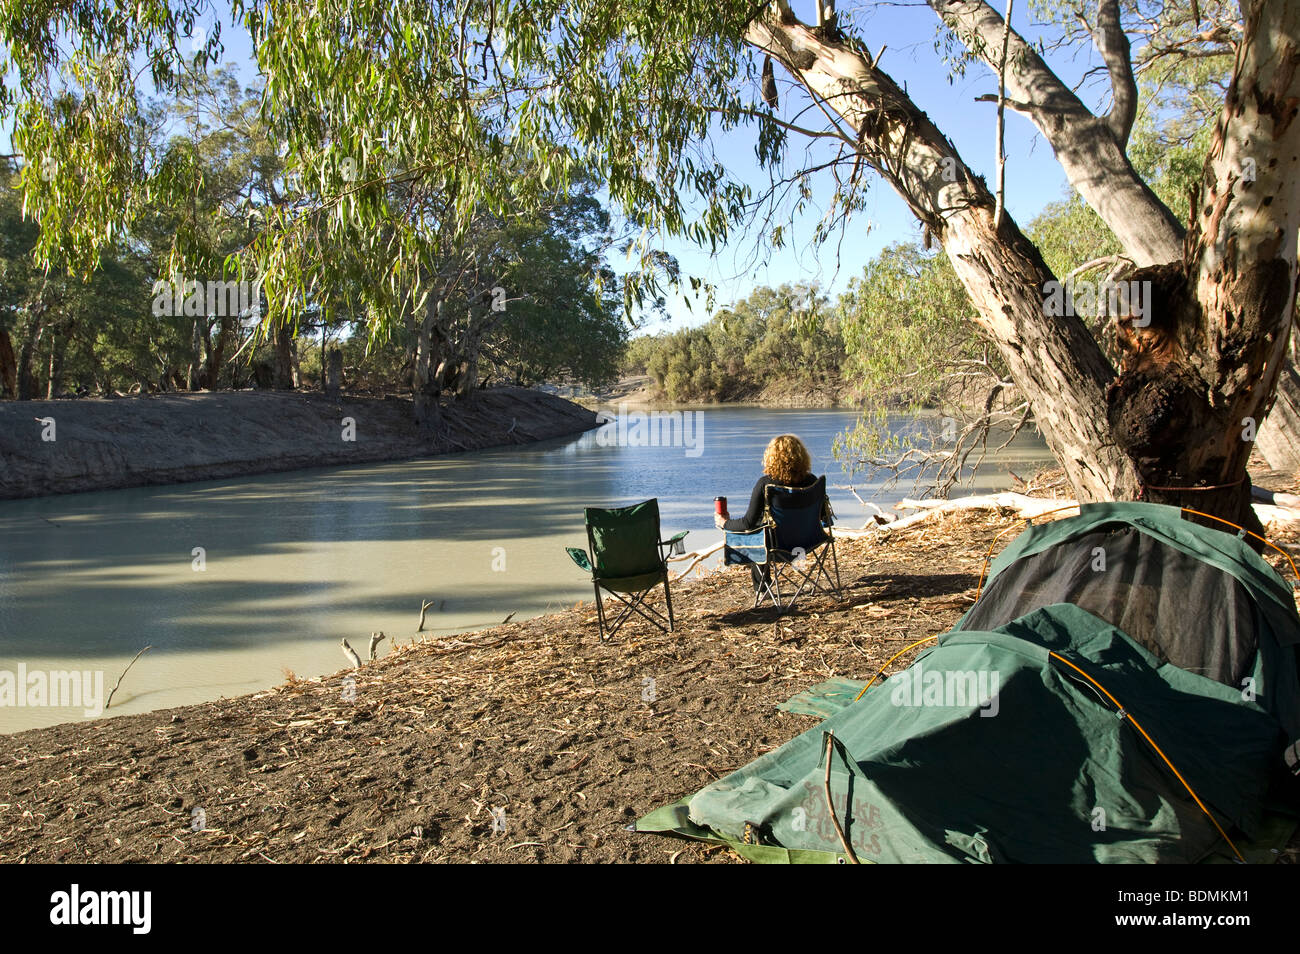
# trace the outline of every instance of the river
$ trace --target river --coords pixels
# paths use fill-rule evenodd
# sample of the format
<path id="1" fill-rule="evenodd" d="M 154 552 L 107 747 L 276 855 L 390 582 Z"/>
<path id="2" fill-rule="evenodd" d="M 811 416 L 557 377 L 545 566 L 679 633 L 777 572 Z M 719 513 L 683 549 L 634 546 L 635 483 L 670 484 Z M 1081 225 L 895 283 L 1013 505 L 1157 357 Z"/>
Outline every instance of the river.
<path id="1" fill-rule="evenodd" d="M 831 454 L 832 440 L 854 420 L 853 411 L 725 407 L 683 412 L 675 446 L 644 446 L 644 423 L 631 416 L 579 437 L 416 461 L 311 470 L 246 478 L 0 502 L 0 733 L 86 718 L 84 707 L 16 705 L 2 696 L 5 674 L 69 672 L 103 673 L 102 699 L 138 650 L 151 645 L 122 682 L 109 713 L 125 714 L 244 694 L 284 682 L 289 672 L 305 678 L 335 671 L 347 664 L 338 644 L 344 636 L 364 657 L 372 630 L 407 643 L 415 632 L 422 600 L 432 600 L 425 633 L 443 635 L 498 624 L 511 612 L 517 621 L 592 598 L 590 582 L 564 554 L 564 545 L 585 546 L 582 507 L 623 505 L 658 496 L 665 535 L 687 528 L 687 549 L 704 548 L 722 537 L 712 524 L 712 497 L 727 494 L 736 513 L 746 504 L 764 446 L 774 433 L 797 432 L 809 446 L 817 472 L 826 472 L 839 522 L 860 527 L 868 514 L 847 488 L 849 481 Z M 1007 486 L 1007 468 L 1026 477 L 1051 460 L 1039 436 L 1026 432 L 998 456 L 971 492 Z M 886 506 L 912 490 L 907 484 L 885 491 L 857 476 L 857 494 Z"/>

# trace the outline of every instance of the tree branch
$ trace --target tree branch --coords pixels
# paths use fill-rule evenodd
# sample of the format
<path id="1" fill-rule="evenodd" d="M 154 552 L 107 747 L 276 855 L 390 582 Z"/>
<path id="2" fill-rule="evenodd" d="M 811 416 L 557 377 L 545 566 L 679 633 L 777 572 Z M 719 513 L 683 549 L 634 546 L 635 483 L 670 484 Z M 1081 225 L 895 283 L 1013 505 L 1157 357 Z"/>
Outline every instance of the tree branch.
<path id="1" fill-rule="evenodd" d="M 1035 51 L 1015 30 L 1009 30 L 1009 51 L 1006 81 L 1008 98 L 1026 106 L 1023 110 L 1048 140 L 1073 187 L 1114 233 L 1129 256 L 1141 265 L 1161 264 L 1181 258 L 1184 227 L 1134 170 L 1109 122 L 1094 115 L 1071 89 L 1062 82 Z M 995 73 L 999 71 L 999 55 L 1005 24 L 1003 19 L 985 0 L 926 0 L 928 4 L 974 54 L 982 59 Z"/>
<path id="2" fill-rule="evenodd" d="M 1098 10 L 1096 26 L 1093 32 L 1094 42 L 1109 72 L 1112 92 L 1112 107 L 1105 120 L 1121 149 L 1126 147 L 1137 112 L 1138 91 L 1133 72 L 1129 41 L 1121 22 L 1118 0 L 1102 0 Z"/>
<path id="3" fill-rule="evenodd" d="M 1006 95 L 1006 68 L 1010 35 L 1010 20 L 1012 13 L 1014 0 L 1007 0 L 1007 16 L 1004 25 L 1001 53 L 998 72 L 999 80 L 996 121 L 996 203 L 994 219 L 995 225 L 1001 225 L 1005 204 L 1005 143 L 1004 139 Z"/>

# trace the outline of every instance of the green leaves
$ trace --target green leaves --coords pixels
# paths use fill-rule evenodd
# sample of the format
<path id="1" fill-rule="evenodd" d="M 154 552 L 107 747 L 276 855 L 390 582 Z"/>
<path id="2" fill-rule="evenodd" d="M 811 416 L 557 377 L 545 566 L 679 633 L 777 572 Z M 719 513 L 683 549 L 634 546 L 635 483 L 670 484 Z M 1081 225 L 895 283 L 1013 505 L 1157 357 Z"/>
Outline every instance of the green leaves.
<path id="1" fill-rule="evenodd" d="M 346 247 L 386 299 L 381 315 L 418 287 L 444 243 L 457 244 L 479 217 L 530 213 L 566 190 L 580 168 L 594 168 L 633 227 L 679 235 L 714 248 L 745 213 L 746 185 L 732 180 L 701 143 L 713 122 L 730 129 L 741 117 L 737 88 L 743 23 L 754 12 L 749 2 L 624 4 L 612 0 L 487 2 L 434 0 L 238 0 L 233 9 L 253 37 L 257 68 L 266 79 L 260 121 L 289 147 L 282 161 L 299 183 L 284 182 L 260 220 L 263 228 L 239 260 L 246 273 L 266 275 L 272 316 L 331 280 L 318 251 Z M 216 28 L 197 46 L 186 40 L 201 28 L 207 6 L 194 0 L 137 0 L 127 12 L 106 1 L 55 4 L 45 20 L 30 17 L 24 0 L 0 0 L 0 25 L 15 55 L 17 140 L 25 154 L 79 165 L 80 180 L 60 175 L 58 187 L 24 179 L 27 208 L 42 223 L 41 260 L 92 268 L 106 235 L 131 228 L 152 201 L 184 192 L 184 164 L 133 139 L 133 124 L 148 112 L 125 64 L 146 58 L 158 93 L 180 92 L 187 77 L 206 72 L 221 49 Z M 48 81 L 53 70 L 75 62 L 84 68 L 67 94 L 93 103 L 80 118 L 50 112 L 58 97 Z M 628 306 L 660 297 L 660 265 L 648 256 L 626 290 Z M 171 267 L 182 267 L 201 245 L 181 220 Z M 775 159 L 782 136 L 769 130 L 763 153 Z M 353 162 L 358 179 L 340 177 L 342 159 Z M 56 40 L 66 35 L 74 52 L 69 57 Z"/>

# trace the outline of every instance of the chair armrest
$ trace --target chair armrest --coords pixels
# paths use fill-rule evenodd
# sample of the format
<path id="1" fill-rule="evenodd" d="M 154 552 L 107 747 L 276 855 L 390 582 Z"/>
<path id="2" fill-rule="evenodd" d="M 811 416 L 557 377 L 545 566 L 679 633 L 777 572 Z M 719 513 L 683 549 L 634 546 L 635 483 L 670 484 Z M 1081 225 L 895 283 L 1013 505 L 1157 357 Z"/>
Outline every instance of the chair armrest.
<path id="1" fill-rule="evenodd" d="M 571 547 L 566 547 L 565 550 L 577 566 L 584 571 L 588 572 L 592 572 L 592 566 L 587 552 L 583 549 Z"/>
<path id="2" fill-rule="evenodd" d="M 681 541 L 686 537 L 689 531 L 681 531 L 670 538 L 659 542 L 660 554 L 665 558 L 670 555 L 684 553 L 684 546 Z"/>
<path id="3" fill-rule="evenodd" d="M 727 545 L 746 547 L 764 544 L 766 539 L 766 528 L 761 526 L 749 531 L 725 531 L 725 541 Z"/>

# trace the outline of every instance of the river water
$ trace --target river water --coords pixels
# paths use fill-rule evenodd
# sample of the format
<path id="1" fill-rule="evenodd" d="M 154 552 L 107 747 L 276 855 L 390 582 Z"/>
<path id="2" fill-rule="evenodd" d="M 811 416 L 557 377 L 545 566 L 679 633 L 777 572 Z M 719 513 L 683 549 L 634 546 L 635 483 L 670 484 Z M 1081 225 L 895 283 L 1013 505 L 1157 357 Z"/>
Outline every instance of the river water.
<path id="1" fill-rule="evenodd" d="M 562 547 L 584 545 L 583 506 L 619 506 L 658 496 L 665 535 L 687 528 L 687 549 L 701 549 L 721 539 L 712 524 L 712 498 L 727 494 L 734 513 L 744 508 L 767 440 L 777 433 L 797 432 L 809 446 L 817 472 L 826 472 L 840 524 L 861 526 L 868 514 L 847 488 L 850 481 L 831 454 L 832 439 L 854 420 L 853 411 L 726 407 L 686 412 L 672 432 L 677 446 L 643 446 L 649 434 L 634 415 L 579 437 L 416 461 L 332 468 L 228 480 L 0 502 L 0 733 L 85 718 L 86 707 L 16 705 L 35 696 L 4 697 L 23 668 L 30 673 L 102 672 L 102 700 L 137 651 L 148 645 L 115 694 L 110 714 L 130 713 L 244 694 L 284 682 L 288 671 L 305 678 L 335 671 L 347 664 L 338 643 L 344 636 L 364 657 L 372 630 L 408 642 L 416 630 L 422 600 L 433 600 L 425 631 L 439 636 L 496 624 L 512 611 L 517 621 L 592 598 L 591 582 L 571 562 Z M 1007 486 L 1007 468 L 1026 477 L 1051 460 L 1039 437 L 1026 432 L 996 458 L 970 492 Z M 912 491 L 908 485 L 885 491 L 857 476 L 857 494 L 886 506 Z"/>

